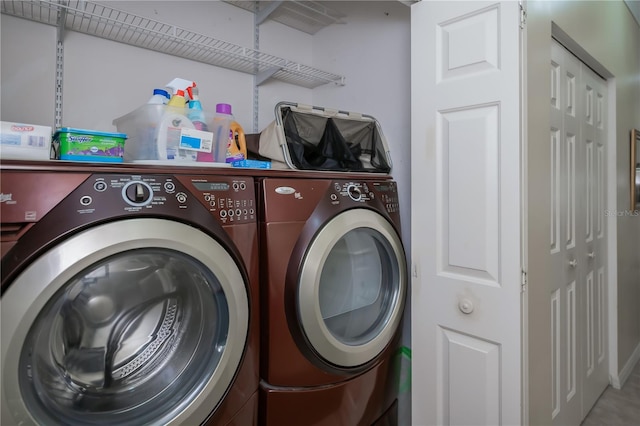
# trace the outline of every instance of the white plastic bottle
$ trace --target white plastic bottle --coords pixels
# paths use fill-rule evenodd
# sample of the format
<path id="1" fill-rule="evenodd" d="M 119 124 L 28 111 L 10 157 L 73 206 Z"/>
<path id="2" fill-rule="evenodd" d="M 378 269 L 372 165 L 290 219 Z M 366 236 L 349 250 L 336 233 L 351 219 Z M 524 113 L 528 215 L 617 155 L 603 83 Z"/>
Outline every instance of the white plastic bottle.
<path id="1" fill-rule="evenodd" d="M 169 94 L 166 90 L 162 89 L 154 89 L 152 97 L 149 99 L 148 104 L 159 105 L 166 105 L 170 98 Z"/>

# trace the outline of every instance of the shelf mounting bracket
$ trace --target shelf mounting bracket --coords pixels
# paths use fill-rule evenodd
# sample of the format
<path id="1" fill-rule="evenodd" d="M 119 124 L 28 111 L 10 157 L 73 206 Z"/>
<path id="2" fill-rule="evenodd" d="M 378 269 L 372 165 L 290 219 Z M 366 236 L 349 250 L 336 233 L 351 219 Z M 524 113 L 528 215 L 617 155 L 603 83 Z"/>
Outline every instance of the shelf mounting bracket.
<path id="1" fill-rule="evenodd" d="M 256 85 L 259 86 L 272 77 L 274 74 L 282 69 L 281 67 L 273 67 L 266 70 L 260 72 L 256 74 Z"/>
<path id="2" fill-rule="evenodd" d="M 256 13 L 256 24 L 259 25 L 266 21 L 269 17 L 283 2 L 281 1 L 273 1 L 264 7 L 264 9 L 261 7 Z"/>

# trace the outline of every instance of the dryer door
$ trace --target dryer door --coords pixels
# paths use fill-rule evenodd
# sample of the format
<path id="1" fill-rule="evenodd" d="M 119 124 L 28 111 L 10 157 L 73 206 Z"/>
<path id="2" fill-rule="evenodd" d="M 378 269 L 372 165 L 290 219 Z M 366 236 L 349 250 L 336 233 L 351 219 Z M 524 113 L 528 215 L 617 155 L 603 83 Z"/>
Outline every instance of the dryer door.
<path id="1" fill-rule="evenodd" d="M 231 384 L 243 354 L 248 332 L 249 301 L 243 276 L 229 252 L 214 239 L 193 227 L 173 221 L 158 219 L 131 219 L 106 224 L 82 232 L 55 246 L 28 266 L 11 285 L 2 298 L 2 424 L 82 424 L 86 425 L 199 424 L 216 408 Z"/>
<path id="2" fill-rule="evenodd" d="M 346 368 L 359 366 L 375 359 L 389 343 L 398 329 L 402 316 L 407 284 L 405 253 L 399 236 L 389 222 L 382 216 L 368 209 L 355 209 L 343 212 L 335 217 L 319 230 L 309 247 L 304 258 L 299 278 L 297 300 L 298 316 L 303 330 L 314 351 L 328 363 Z"/>

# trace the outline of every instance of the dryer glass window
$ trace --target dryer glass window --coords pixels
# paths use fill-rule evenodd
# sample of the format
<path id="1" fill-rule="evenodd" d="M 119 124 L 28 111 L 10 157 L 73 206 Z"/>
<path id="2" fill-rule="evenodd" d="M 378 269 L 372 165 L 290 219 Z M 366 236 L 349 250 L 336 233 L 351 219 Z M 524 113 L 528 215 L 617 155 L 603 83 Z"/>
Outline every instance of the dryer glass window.
<path id="1" fill-rule="evenodd" d="M 229 308 L 219 282 L 212 272 L 196 259 L 182 253 L 167 249 L 139 249 L 118 254 L 94 264 L 71 279 L 53 296 L 32 325 L 21 353 L 19 379 L 23 398 L 30 411 L 40 424 L 102 424 L 135 425 L 151 423 L 164 423 L 193 400 L 209 380 L 221 359 L 228 337 Z"/>
<path id="2" fill-rule="evenodd" d="M 399 289 L 399 266 L 391 246 L 383 235 L 371 228 L 357 228 L 346 233 L 338 240 L 329 253 L 323 266 L 320 278 L 319 291 L 320 311 L 326 326 L 335 338 L 348 345 L 363 345 L 375 338 L 386 325 L 391 313 L 396 295 Z"/>

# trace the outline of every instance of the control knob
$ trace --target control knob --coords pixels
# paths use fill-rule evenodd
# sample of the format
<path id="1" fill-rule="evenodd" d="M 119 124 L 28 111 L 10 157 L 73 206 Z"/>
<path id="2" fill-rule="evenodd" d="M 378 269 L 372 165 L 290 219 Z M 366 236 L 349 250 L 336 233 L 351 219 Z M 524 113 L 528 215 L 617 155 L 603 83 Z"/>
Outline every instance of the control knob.
<path id="1" fill-rule="evenodd" d="M 148 204 L 152 199 L 152 190 L 148 184 L 138 181 L 132 181 L 125 185 L 122 192 L 123 197 L 127 203 L 133 206 L 142 206 Z"/>
<path id="2" fill-rule="evenodd" d="M 347 192 L 350 198 L 355 201 L 360 201 L 362 195 L 360 189 L 358 188 L 354 185 L 349 185 L 347 189 Z"/>

